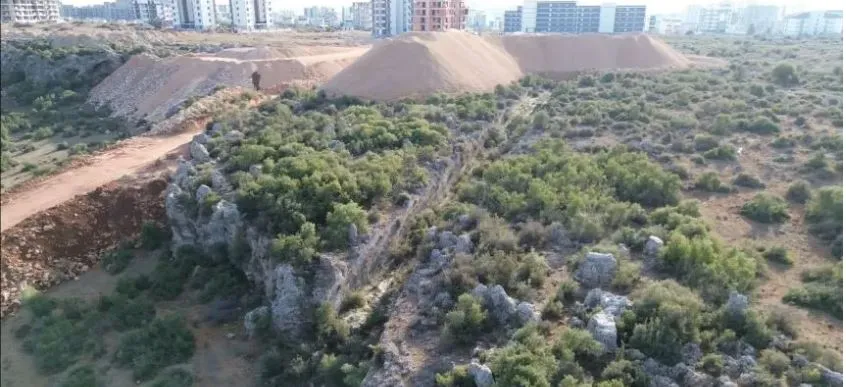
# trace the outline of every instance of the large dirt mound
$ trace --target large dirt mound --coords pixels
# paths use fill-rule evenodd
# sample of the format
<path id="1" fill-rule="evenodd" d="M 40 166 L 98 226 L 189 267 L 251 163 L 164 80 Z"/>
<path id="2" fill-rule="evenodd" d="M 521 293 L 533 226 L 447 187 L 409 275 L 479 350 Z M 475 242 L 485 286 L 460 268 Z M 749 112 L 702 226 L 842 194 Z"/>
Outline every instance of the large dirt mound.
<path id="1" fill-rule="evenodd" d="M 460 92 L 489 91 L 499 84 L 506 84 L 520 78 L 522 73 L 516 61 L 500 47 L 478 36 L 458 31 L 444 32 L 418 32 L 405 34 L 397 38 L 381 42 L 374 47 L 357 61 L 339 73 L 322 87 L 331 94 L 343 94 L 378 100 L 386 100 L 424 96 L 437 92 L 455 93 Z"/>
<path id="2" fill-rule="evenodd" d="M 661 41 L 644 34 L 611 35 L 597 34 L 583 35 L 509 35 L 497 39 L 505 50 L 516 59 L 525 74 L 541 74 L 553 77 L 594 70 L 631 70 L 681 68 L 689 66 L 692 62 L 683 55 Z"/>
<path id="3" fill-rule="evenodd" d="M 451 31 L 447 32 L 410 33 L 383 42 L 342 71 L 324 85 L 323 89 L 332 94 L 339 95 L 343 94 L 378 100 L 388 100 L 419 97 L 438 92 L 448 93 L 490 91 L 498 84 L 507 84 L 527 74 L 539 74 L 559 78 L 580 72 L 602 70 L 650 70 L 689 67 L 693 62 L 664 43 L 644 34 L 604 35 L 597 34 L 572 36 L 558 35 L 522 35 L 482 37 L 465 32 Z"/>
<path id="4" fill-rule="evenodd" d="M 254 70 L 261 74 L 261 84 L 263 88 L 271 88 L 280 84 L 306 80 L 320 83 L 325 81 L 363 54 L 368 48 L 331 48 L 327 54 L 293 57 L 279 57 L 292 53 L 325 51 L 324 48 L 306 49 L 285 52 L 267 47 L 250 49 L 228 49 L 214 55 L 188 55 L 162 59 L 146 54 L 136 55 L 93 89 L 90 98 L 91 102 L 98 105 L 108 104 L 117 115 L 156 123 L 173 115 L 183 107 L 189 98 L 209 95 L 216 87 L 237 87 L 252 88 L 251 75 Z"/>
<path id="5" fill-rule="evenodd" d="M 115 182 L 31 217 L 2 233 L 2 293 L 0 297 L 0 316 L 4 316 L 18 306 L 22 288 L 28 286 L 43 289 L 75 277 L 97 263 L 102 252 L 113 248 L 123 241 L 136 238 L 144 222 L 151 221 L 165 225 L 166 218 L 163 195 L 168 182 L 161 178 L 154 178 L 126 186 Z"/>

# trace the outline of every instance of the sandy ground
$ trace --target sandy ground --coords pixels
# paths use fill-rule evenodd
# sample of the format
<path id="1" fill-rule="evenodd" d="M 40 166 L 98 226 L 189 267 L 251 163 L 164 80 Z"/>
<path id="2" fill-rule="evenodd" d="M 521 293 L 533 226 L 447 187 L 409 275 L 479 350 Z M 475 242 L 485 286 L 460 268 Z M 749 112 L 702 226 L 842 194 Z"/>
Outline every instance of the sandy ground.
<path id="1" fill-rule="evenodd" d="M 91 157 L 88 164 L 81 167 L 65 171 L 37 183 L 29 189 L 8 194 L 0 208 L 0 231 L 4 231 L 35 214 L 67 201 L 77 195 L 88 193 L 98 187 L 127 175 L 143 172 L 146 167 L 168 153 L 179 151 L 180 147 L 189 142 L 193 136 L 204 129 L 196 124 L 194 130 L 189 130 L 182 133 L 166 136 L 151 137 L 139 136 L 124 141 L 116 148 Z"/>

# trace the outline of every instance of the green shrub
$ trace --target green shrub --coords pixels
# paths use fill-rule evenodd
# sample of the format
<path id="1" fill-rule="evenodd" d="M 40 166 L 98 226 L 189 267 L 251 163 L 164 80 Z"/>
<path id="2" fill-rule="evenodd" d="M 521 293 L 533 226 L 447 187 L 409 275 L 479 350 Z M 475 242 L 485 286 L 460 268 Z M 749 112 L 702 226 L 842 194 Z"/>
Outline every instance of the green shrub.
<path id="1" fill-rule="evenodd" d="M 742 207 L 740 213 L 744 216 L 752 220 L 762 223 L 782 223 L 791 218 L 787 211 L 787 205 L 783 198 L 764 193 L 759 193 L 751 200 L 745 203 Z"/>
<path id="2" fill-rule="evenodd" d="M 138 330 L 130 332 L 122 337 L 114 356 L 115 363 L 121 367 L 131 367 L 135 380 L 148 380 L 156 376 L 159 371 L 165 367 L 187 361 L 193 356 L 195 348 L 194 337 L 181 318 L 174 316 L 169 316 L 162 318 L 157 318 L 148 325 Z"/>
<path id="3" fill-rule="evenodd" d="M 704 302 L 689 289 L 669 280 L 663 280 L 649 285 L 635 294 L 634 315 L 635 321 L 625 322 L 624 331 L 632 332 L 628 343 L 628 347 L 638 349 L 647 355 L 672 364 L 681 359 L 681 349 L 687 342 L 698 342 L 701 313 L 704 309 Z"/>
<path id="4" fill-rule="evenodd" d="M 707 151 L 715 148 L 720 145 L 719 139 L 709 135 L 699 134 L 694 137 L 694 149 L 700 152 Z"/>
<path id="5" fill-rule="evenodd" d="M 796 181 L 789 186 L 785 196 L 786 199 L 794 203 L 805 204 L 811 196 L 811 189 L 809 184 L 805 181 Z"/>
<path id="6" fill-rule="evenodd" d="M 642 367 L 628 360 L 615 360 L 608 364 L 602 372 L 600 377 L 606 382 L 611 382 L 618 383 L 614 385 L 626 386 L 641 385 L 648 385 L 650 379 L 645 373 Z"/>
<path id="7" fill-rule="evenodd" d="M 475 387 L 476 385 L 472 375 L 471 376 L 468 372 L 467 366 L 456 366 L 447 372 L 436 374 L 435 378 L 437 387 Z"/>
<path id="8" fill-rule="evenodd" d="M 764 258 L 770 261 L 790 266 L 793 264 L 793 259 L 789 255 L 788 251 L 783 247 L 778 247 L 774 246 L 766 250 L 763 254 Z"/>
<path id="9" fill-rule="evenodd" d="M 368 224 L 367 219 L 367 213 L 356 203 L 352 202 L 344 204 L 335 203 L 331 212 L 327 214 L 326 220 L 327 226 L 325 233 L 325 239 L 329 247 L 333 249 L 340 249 L 349 246 L 349 228 L 351 224 L 356 225 L 359 234 L 366 233 Z"/>
<path id="10" fill-rule="evenodd" d="M 703 191 L 712 192 L 727 193 L 731 191 L 731 187 L 726 185 L 721 182 L 717 173 L 712 171 L 709 171 L 699 176 L 696 181 L 694 185 L 695 188 Z"/>
<path id="11" fill-rule="evenodd" d="M 742 173 L 735 177 L 733 183 L 735 185 L 749 188 L 758 189 L 765 188 L 766 186 L 760 179 L 755 176 L 744 173 Z"/>
<path id="12" fill-rule="evenodd" d="M 522 328 L 516 332 L 508 345 L 493 352 L 490 357 L 490 368 L 498 385 L 507 386 L 532 386 L 545 387 L 550 386 L 549 382 L 557 367 L 557 362 L 552 350 L 544 337 L 539 334 L 535 326 L 531 325 Z"/>
<path id="13" fill-rule="evenodd" d="M 94 368 L 90 365 L 86 365 L 77 367 L 71 370 L 60 384 L 59 387 L 95 387 L 102 386 L 102 384 L 98 379 Z"/>
<path id="14" fill-rule="evenodd" d="M 818 190 L 806 205 L 806 214 L 805 219 L 809 226 L 809 231 L 821 239 L 831 244 L 832 248 L 832 253 L 837 257 L 842 256 L 842 239 L 843 227 L 842 222 L 843 196 L 841 187 L 826 187 Z"/>
<path id="15" fill-rule="evenodd" d="M 713 353 L 704 356 L 701 360 L 700 365 L 703 371 L 714 377 L 719 377 L 722 373 L 724 364 L 722 355 Z"/>
<path id="16" fill-rule="evenodd" d="M 151 387 L 190 387 L 194 385 L 194 379 L 191 373 L 181 368 L 174 368 L 166 371 L 161 375 L 152 383 Z"/>
<path id="17" fill-rule="evenodd" d="M 753 122 L 745 127 L 745 130 L 753 133 L 762 134 L 772 134 L 779 133 L 780 129 L 778 125 L 768 118 L 762 117 L 757 119 Z"/>
<path id="18" fill-rule="evenodd" d="M 717 239 L 707 236 L 696 236 L 689 238 L 679 231 L 675 231 L 671 235 L 661 253 L 661 259 L 676 276 L 685 283 L 702 290 L 703 295 L 707 298 L 718 298 L 726 296 L 729 289 L 744 291 L 750 289 L 754 281 L 756 273 L 756 264 L 755 260 L 736 248 L 727 248 Z"/>
<path id="19" fill-rule="evenodd" d="M 472 295 L 466 293 L 459 296 L 457 304 L 453 310 L 446 314 L 445 333 L 453 340 L 458 343 L 463 344 L 473 343 L 486 328 L 487 318 L 487 313 L 483 308 L 480 302 Z"/>
<path id="20" fill-rule="evenodd" d="M 772 349 L 765 349 L 760 353 L 758 361 L 761 365 L 770 372 L 777 377 L 779 377 L 790 368 L 790 358 L 783 353 Z"/>
<path id="21" fill-rule="evenodd" d="M 133 257 L 133 253 L 131 251 L 123 249 L 111 251 L 105 254 L 101 260 L 101 265 L 106 272 L 113 275 L 119 274 L 121 272 L 128 266 Z"/>
<path id="22" fill-rule="evenodd" d="M 736 153 L 733 147 L 726 145 L 721 145 L 720 147 L 714 148 L 703 153 L 704 158 L 714 160 L 736 160 Z"/>
<path id="23" fill-rule="evenodd" d="M 327 303 L 323 303 L 315 312 L 315 328 L 319 341 L 331 347 L 339 346 L 349 341 L 350 331 L 349 325 L 344 320 L 340 319 L 331 304 Z"/>
<path id="24" fill-rule="evenodd" d="M 170 237 L 170 232 L 165 227 L 161 227 L 153 222 L 145 222 L 142 226 L 140 237 L 140 241 L 141 245 L 144 249 L 151 250 L 157 249 L 166 243 Z"/>
<path id="25" fill-rule="evenodd" d="M 791 288 L 783 298 L 784 302 L 803 306 L 828 312 L 833 316 L 838 318 L 842 318 L 842 264 L 838 264 L 830 267 L 822 267 L 817 269 L 806 271 L 803 275 L 803 286 L 798 288 Z"/>
<path id="26" fill-rule="evenodd" d="M 790 86 L 798 83 L 798 77 L 795 69 L 793 65 L 786 63 L 782 63 L 773 68 L 772 73 L 773 81 L 778 84 L 782 86 Z"/>
<path id="27" fill-rule="evenodd" d="M 795 141 L 789 138 L 780 136 L 773 140 L 770 145 L 774 148 L 783 149 L 783 148 L 787 148 L 795 146 Z"/>
<path id="28" fill-rule="evenodd" d="M 310 263 L 315 257 L 317 253 L 317 246 L 319 242 L 314 224 L 309 222 L 304 222 L 297 234 L 280 236 L 273 241 L 270 249 L 272 256 L 281 262 L 289 262 L 298 265 L 302 265 Z"/>
<path id="29" fill-rule="evenodd" d="M 364 294 L 360 291 L 356 291 L 347 294 L 342 301 L 339 309 L 339 313 L 343 313 L 346 311 L 357 309 L 365 306 L 366 302 Z"/>

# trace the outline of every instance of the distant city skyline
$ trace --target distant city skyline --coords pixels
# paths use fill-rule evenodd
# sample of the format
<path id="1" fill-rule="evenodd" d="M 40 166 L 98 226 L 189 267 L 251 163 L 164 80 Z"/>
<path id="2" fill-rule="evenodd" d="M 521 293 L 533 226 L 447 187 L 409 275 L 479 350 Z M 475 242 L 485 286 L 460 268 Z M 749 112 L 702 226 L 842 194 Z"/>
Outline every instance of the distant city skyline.
<path id="1" fill-rule="evenodd" d="M 676 1 L 656 0 L 574 0 L 580 5 L 599 5 L 603 3 L 614 3 L 618 5 L 646 5 L 648 14 L 683 13 L 688 5 L 703 5 L 721 2 L 717 0 L 710 1 L 680 0 Z M 748 0 L 744 1 L 732 1 L 739 6 L 752 4 L 765 5 L 775 5 L 781 7 L 787 7 L 789 13 L 813 10 L 820 10 L 843 9 L 830 0 L 805 0 L 801 1 L 791 0 Z M 325 6 L 335 8 L 339 11 L 341 7 L 350 6 L 354 0 L 301 0 L 297 2 L 297 6 L 292 7 L 292 2 L 285 0 L 271 0 L 274 10 L 293 10 L 301 13 L 304 8 L 314 6 Z M 483 11 L 487 14 L 501 17 L 503 12 L 522 4 L 522 0 L 464 0 L 469 8 Z M 81 5 L 102 4 L 104 0 L 60 0 L 62 4 L 75 5 Z M 228 0 L 215 0 L 215 4 L 228 4 Z"/>

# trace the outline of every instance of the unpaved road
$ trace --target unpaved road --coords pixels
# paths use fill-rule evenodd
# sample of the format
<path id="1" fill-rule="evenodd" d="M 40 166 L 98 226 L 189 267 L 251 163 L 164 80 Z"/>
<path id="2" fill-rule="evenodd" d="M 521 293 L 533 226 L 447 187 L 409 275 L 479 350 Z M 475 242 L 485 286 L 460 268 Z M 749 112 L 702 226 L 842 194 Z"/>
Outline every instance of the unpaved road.
<path id="1" fill-rule="evenodd" d="M 85 194 L 105 184 L 119 179 L 124 176 L 143 172 L 145 168 L 163 156 L 176 150 L 191 141 L 192 137 L 204 129 L 201 125 L 195 124 L 180 133 L 163 136 L 137 136 L 121 142 L 117 147 L 91 157 L 86 165 L 64 171 L 37 183 L 27 189 L 9 194 L 0 208 L 0 231 L 4 231 L 33 215 L 62 203 L 78 195 Z"/>

